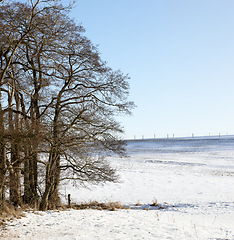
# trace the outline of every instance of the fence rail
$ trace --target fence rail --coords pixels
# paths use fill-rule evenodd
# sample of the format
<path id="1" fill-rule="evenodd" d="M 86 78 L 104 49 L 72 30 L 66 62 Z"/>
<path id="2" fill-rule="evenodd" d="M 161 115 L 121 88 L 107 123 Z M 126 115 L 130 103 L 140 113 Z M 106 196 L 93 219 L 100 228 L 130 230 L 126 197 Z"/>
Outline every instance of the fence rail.
<path id="1" fill-rule="evenodd" d="M 145 135 L 141 135 L 140 137 L 137 137 L 137 135 L 134 135 L 133 138 L 129 138 L 129 140 L 133 139 L 136 140 L 153 139 L 164 139 L 181 138 L 219 138 L 230 137 L 234 137 L 234 134 L 230 134 L 226 133 L 224 134 L 220 133 L 216 134 L 210 134 L 210 133 L 207 135 L 197 135 L 193 133 L 191 135 L 187 136 L 177 136 L 174 134 L 166 134 L 164 137 L 163 135 L 157 136 L 155 133 L 153 136 L 149 136 L 145 137 Z"/>

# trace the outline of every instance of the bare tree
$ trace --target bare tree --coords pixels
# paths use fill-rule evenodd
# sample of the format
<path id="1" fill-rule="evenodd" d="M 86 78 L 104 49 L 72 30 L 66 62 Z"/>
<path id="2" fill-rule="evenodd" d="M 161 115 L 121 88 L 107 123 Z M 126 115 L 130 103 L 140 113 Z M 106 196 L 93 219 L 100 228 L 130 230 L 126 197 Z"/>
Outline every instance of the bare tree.
<path id="1" fill-rule="evenodd" d="M 10 189 L 12 202 L 18 204 L 20 197 L 20 178 L 21 166 L 24 160 L 25 159 L 29 160 L 29 157 L 23 158 L 20 157 L 20 141 L 19 137 L 21 116 L 24 115 L 24 120 L 28 120 L 26 116 L 28 112 L 20 108 L 24 105 L 22 91 L 25 92 L 24 88 L 27 84 L 24 78 L 28 79 L 26 74 L 23 76 L 22 72 L 26 73 L 26 68 L 22 68 L 23 64 L 28 60 L 25 54 L 21 56 L 19 53 L 22 53 L 22 48 L 25 44 L 25 41 L 32 35 L 36 36 L 37 29 L 40 28 L 42 29 L 44 14 L 52 9 L 55 11 L 59 11 L 63 8 L 57 3 L 60 1 L 46 0 L 30 0 L 29 5 L 17 2 L 11 2 L 5 1 L 0 3 L 0 43 L 0 85 L 1 97 L 6 92 L 9 94 L 4 96 L 8 96 L 8 107 L 5 103 L 5 99 L 1 98 L 0 113 L 1 138 L 0 151 L 2 156 L 0 160 L 1 170 L 1 175 L 4 176 L 7 165 L 10 172 L 11 179 L 10 182 L 12 183 Z M 32 108 L 31 109 L 30 124 L 24 124 L 25 126 L 34 125 L 31 129 L 35 136 L 38 125 L 36 122 L 38 115 L 35 117 L 34 112 L 38 113 L 37 102 L 38 89 L 36 85 L 34 85 L 35 89 L 31 103 Z M 36 165 L 35 144 L 32 145 L 34 156 L 28 151 L 24 151 L 29 155 L 33 166 L 30 170 L 34 170 L 33 174 L 30 174 L 34 187 L 32 185 L 30 191 L 35 194 L 37 173 Z M 10 150 L 11 161 L 6 162 L 6 144 L 7 140 L 11 145 L 11 152 Z M 4 115 L 8 113 L 8 124 L 4 123 Z M 2 177 L 0 186 L 4 186 L 5 177 Z M 1 189 L 2 195 L 4 195 L 3 187 Z M 17 69 L 17 75 L 16 77 L 15 69 Z M 7 132 L 5 131 L 6 126 L 8 127 Z M 30 141 L 35 143 L 35 139 Z M 20 77 L 19 70 L 21 70 L 21 75 Z M 3 103 L 5 104 L 5 108 L 4 110 Z M 26 93 L 30 95 L 30 91 Z M 18 68 L 20 64 L 21 69 Z M 23 82 L 25 84 L 22 88 Z M 14 184 L 15 181 L 19 183 Z M 19 189 L 17 191 L 15 186 Z"/>
<path id="2" fill-rule="evenodd" d="M 59 205 L 58 190 L 61 169 L 70 169 L 77 170 L 77 174 L 81 173 L 79 161 L 75 161 L 71 164 L 72 160 L 78 159 L 85 156 L 77 154 L 80 152 L 73 149 L 80 148 L 82 141 L 91 146 L 95 143 L 95 147 L 100 146 L 104 152 L 107 150 L 122 153 L 122 142 L 117 140 L 114 134 L 122 131 L 121 127 L 112 117 L 118 112 L 129 113 L 132 103 L 125 100 L 128 93 L 128 85 L 127 81 L 128 77 L 119 72 L 114 72 L 102 61 L 96 48 L 92 45 L 90 41 L 80 34 L 80 27 L 75 31 L 74 26 L 71 31 L 66 31 L 66 44 L 62 42 L 59 46 L 60 50 L 55 62 L 54 76 L 57 80 L 55 88 L 58 93 L 55 98 L 55 103 L 51 112 L 53 119 L 51 126 L 52 132 L 49 140 L 51 148 L 47 165 L 46 184 L 46 188 L 42 198 L 41 209 L 46 209 L 51 203 Z M 89 180 L 94 179 L 97 181 L 107 181 L 112 179 L 111 174 L 115 172 L 107 168 L 105 172 L 102 166 L 108 166 L 104 162 L 99 160 L 88 164 L 85 169 L 90 165 L 90 172 L 83 178 L 87 180 L 87 176 L 90 176 Z M 69 162 L 65 167 L 60 165 L 61 157 Z M 109 178 L 104 176 L 107 172 L 110 174 Z M 74 168 L 74 162 L 77 162 L 77 168 Z M 98 170 L 102 169 L 102 176 Z M 90 156 L 84 159 L 91 159 Z"/>
<path id="3" fill-rule="evenodd" d="M 1 65 L 0 80 L 0 92 L 9 98 L 7 103 L 0 98 L 0 155 L 1 159 L 0 170 L 2 174 L 0 195 L 4 195 L 6 172 L 10 172 L 10 189 L 11 201 L 15 204 L 21 204 L 21 173 L 24 177 L 24 189 L 23 200 L 27 203 L 37 203 L 39 199 L 38 168 L 39 163 L 44 166 L 44 184 L 40 204 L 40 210 L 54 208 L 60 205 L 59 190 L 60 182 L 65 179 L 77 181 L 81 183 L 89 182 L 96 183 L 118 180 L 116 172 L 104 158 L 113 152 L 123 156 L 125 152 L 124 143 L 120 137 L 123 130 L 119 123 L 115 120 L 115 116 L 120 113 L 129 114 L 134 104 L 127 100 L 129 88 L 127 76 L 118 71 L 113 71 L 100 57 L 98 50 L 84 35 L 84 30 L 82 26 L 75 23 L 69 16 L 68 7 L 64 7 L 55 1 L 30 0 L 30 4 L 16 3 L 1 5 L 0 14 L 1 19 L 0 26 L 2 30 L 0 37 L 2 41 L 0 48 Z M 6 153 L 6 146 L 9 146 L 9 154 Z"/>

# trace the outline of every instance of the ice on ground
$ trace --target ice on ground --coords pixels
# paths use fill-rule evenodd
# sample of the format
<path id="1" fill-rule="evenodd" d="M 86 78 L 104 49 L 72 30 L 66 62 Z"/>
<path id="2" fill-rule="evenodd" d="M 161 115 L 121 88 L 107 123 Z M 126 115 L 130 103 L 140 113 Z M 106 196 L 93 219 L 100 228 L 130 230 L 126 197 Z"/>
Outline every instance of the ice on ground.
<path id="1" fill-rule="evenodd" d="M 71 210 L 62 212 L 50 211 L 37 214 L 27 212 L 25 218 L 15 220 L 8 225 L 4 237 L 10 239 L 82 239 L 192 239 L 234 239 L 234 160 L 234 137 L 225 138 L 177 139 L 156 139 L 141 141 L 128 141 L 127 149 L 130 157 L 126 159 L 114 157 L 109 158 L 110 163 L 119 169 L 120 183 L 111 183 L 101 186 L 90 187 L 90 189 L 81 188 L 77 189 L 71 185 L 65 185 L 61 187 L 61 196 L 66 202 L 66 195 L 70 193 L 73 202 L 80 203 L 80 202 L 96 200 L 100 202 L 119 201 L 127 205 L 135 206 L 134 210 L 103 211 L 93 210 Z M 141 210 L 148 207 L 156 198 L 159 204 L 167 207 L 157 210 Z M 138 210 L 134 204 L 142 203 Z"/>

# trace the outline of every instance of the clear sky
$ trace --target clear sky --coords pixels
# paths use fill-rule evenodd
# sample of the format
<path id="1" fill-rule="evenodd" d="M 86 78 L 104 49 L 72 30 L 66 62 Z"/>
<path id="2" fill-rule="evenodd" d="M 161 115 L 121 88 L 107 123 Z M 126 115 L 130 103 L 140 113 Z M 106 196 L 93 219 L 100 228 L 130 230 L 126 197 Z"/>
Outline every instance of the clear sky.
<path id="1" fill-rule="evenodd" d="M 130 100 L 134 101 L 137 106 L 130 117 L 122 117 L 118 118 L 124 127 L 126 133 L 123 138 L 143 138 L 158 137 L 175 136 L 208 135 L 234 133 L 234 0 L 78 0 L 77 5 L 72 11 L 71 15 L 86 28 L 86 35 L 95 45 L 99 45 L 99 50 L 103 59 L 107 61 L 109 66 L 130 74 Z"/>

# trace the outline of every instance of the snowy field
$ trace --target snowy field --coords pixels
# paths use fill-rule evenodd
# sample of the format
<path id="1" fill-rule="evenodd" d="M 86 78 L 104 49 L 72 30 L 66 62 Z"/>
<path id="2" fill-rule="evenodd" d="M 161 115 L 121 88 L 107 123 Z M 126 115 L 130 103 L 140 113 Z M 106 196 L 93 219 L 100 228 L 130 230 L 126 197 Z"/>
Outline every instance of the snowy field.
<path id="1" fill-rule="evenodd" d="M 126 159 L 121 159 L 113 156 L 109 159 L 112 165 L 117 167 L 120 178 L 120 183 L 109 183 L 105 185 L 78 189 L 71 185 L 61 186 L 61 195 L 65 202 L 65 197 L 69 192 L 74 203 L 96 200 L 102 202 L 109 202 L 118 201 L 125 205 L 135 206 L 136 209 L 130 209 L 114 211 L 84 210 L 52 211 L 36 213 L 27 213 L 25 218 L 12 221 L 7 225 L 3 239 L 31 239 L 35 240 L 48 239 L 86 240 L 121 239 L 181 239 L 234 239 L 234 136 L 217 138 L 207 138 L 138 140 L 128 141 L 127 149 L 130 157 Z M 156 200 L 165 208 L 157 210 L 143 210 Z M 140 203 L 139 207 L 134 205 Z"/>

